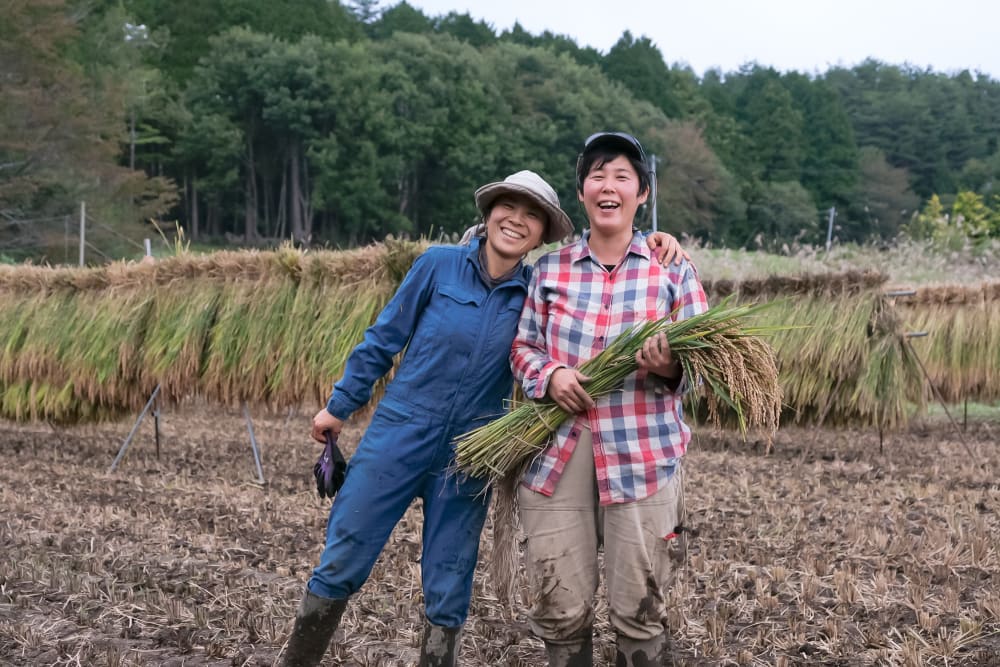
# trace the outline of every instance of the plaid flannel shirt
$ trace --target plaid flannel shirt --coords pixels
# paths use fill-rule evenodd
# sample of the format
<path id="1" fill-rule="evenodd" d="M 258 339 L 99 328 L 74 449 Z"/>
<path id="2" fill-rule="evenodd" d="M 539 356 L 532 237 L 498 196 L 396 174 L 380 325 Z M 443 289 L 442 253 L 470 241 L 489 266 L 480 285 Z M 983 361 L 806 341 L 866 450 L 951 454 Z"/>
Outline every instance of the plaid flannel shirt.
<path id="1" fill-rule="evenodd" d="M 545 398 L 551 373 L 563 367 L 578 367 L 604 349 L 609 342 L 635 324 L 664 317 L 676 311 L 675 319 L 684 319 L 708 309 L 705 293 L 692 264 L 659 266 L 640 233 L 635 233 L 624 259 L 609 273 L 589 251 L 589 232 L 577 243 L 545 255 L 537 261 L 512 349 L 511 365 L 515 377 L 529 399 Z M 529 489 L 551 496 L 578 441 L 582 427 L 592 431 L 598 490 L 601 504 L 636 501 L 654 494 L 671 475 L 678 458 L 684 454 L 691 435 L 682 415 L 682 397 L 686 380 L 672 392 L 665 380 L 640 369 L 626 378 L 623 390 L 597 399 L 595 407 L 563 423 L 548 446 L 533 460 L 522 481 Z"/>

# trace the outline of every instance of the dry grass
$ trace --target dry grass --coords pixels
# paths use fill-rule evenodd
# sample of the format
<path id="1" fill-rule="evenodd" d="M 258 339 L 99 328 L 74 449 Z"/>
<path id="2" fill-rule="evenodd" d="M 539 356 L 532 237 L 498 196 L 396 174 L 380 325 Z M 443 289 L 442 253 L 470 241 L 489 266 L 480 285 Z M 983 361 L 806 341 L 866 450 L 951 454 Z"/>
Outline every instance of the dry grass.
<path id="1" fill-rule="evenodd" d="M 151 265 L 116 263 L 97 268 L 74 269 L 26 266 L 0 268 L 0 377 L 0 415 L 17 420 L 77 422 L 111 418 L 139 409 L 159 384 L 162 400 L 173 405 L 201 397 L 223 405 L 291 406 L 324 399 L 351 351 L 393 292 L 426 243 L 387 239 L 384 243 L 354 250 L 306 252 L 285 246 L 273 251 L 222 251 L 207 255 L 177 255 Z"/>
<path id="2" fill-rule="evenodd" d="M 918 288 L 915 295 L 895 298 L 897 309 L 910 330 L 927 332 L 928 337 L 914 340 L 914 345 L 923 359 L 929 374 L 944 400 L 957 403 L 966 400 L 989 402 L 1000 402 L 1000 282 L 994 281 L 970 286 L 948 285 Z"/>
<path id="3" fill-rule="evenodd" d="M 199 397 L 233 407 L 243 402 L 273 408 L 323 402 L 350 353 L 426 243 L 388 240 L 382 244 L 343 252 L 302 252 L 286 247 L 273 251 L 226 251 L 200 256 L 183 254 L 151 265 L 118 263 L 99 268 L 61 269 L 28 266 L 0 268 L 0 411 L 0 415 L 19 420 L 73 422 L 112 418 L 139 409 L 158 384 L 164 401 L 176 404 Z M 729 280 L 705 281 L 713 303 L 732 292 L 743 302 L 781 298 L 784 304 L 770 310 L 760 324 L 794 327 L 773 337 L 784 397 L 783 423 L 859 426 L 878 425 L 887 430 L 904 427 L 913 406 L 923 405 L 925 381 L 900 343 L 903 327 L 928 330 L 931 336 L 914 344 L 946 401 L 1000 401 L 1000 283 L 971 287 L 921 288 L 918 298 L 900 301 L 900 318 L 880 318 L 896 328 L 872 327 L 873 315 L 889 311 L 882 293 L 889 276 L 871 269 Z"/>
<path id="4" fill-rule="evenodd" d="M 687 457 L 688 552 L 670 594 L 670 628 L 680 665 L 799 665 L 1000 666 L 1000 486 L 997 482 L 1000 424 L 980 421 L 965 434 L 985 467 L 976 467 L 959 447 L 957 436 L 937 423 L 914 423 L 908 433 L 891 436 L 882 454 L 875 431 L 780 430 L 771 455 L 763 455 L 763 443 L 745 443 L 733 434 L 699 431 Z M 7 665 L 270 665 L 278 654 L 304 584 L 319 553 L 328 505 L 316 497 L 309 472 L 317 450 L 306 440 L 307 416 L 259 418 L 256 423 L 268 485 L 253 485 L 253 464 L 241 417 L 212 408 L 163 413 L 162 455 L 156 459 L 148 418 L 117 474 L 106 472 L 131 422 L 58 430 L 0 422 L 0 506 L 0 663 Z M 416 659 L 421 607 L 419 584 L 419 509 L 412 507 L 394 533 L 369 582 L 348 609 L 339 647 L 327 665 L 413 665 Z M 528 635 L 522 612 L 507 616 L 487 580 L 491 541 L 486 531 L 461 665 L 522 667 L 544 664 L 542 644 Z M 598 601 L 597 665 L 608 665 L 613 648 L 603 599 Z M 350 450 L 361 432 L 355 423 L 340 441 Z"/>

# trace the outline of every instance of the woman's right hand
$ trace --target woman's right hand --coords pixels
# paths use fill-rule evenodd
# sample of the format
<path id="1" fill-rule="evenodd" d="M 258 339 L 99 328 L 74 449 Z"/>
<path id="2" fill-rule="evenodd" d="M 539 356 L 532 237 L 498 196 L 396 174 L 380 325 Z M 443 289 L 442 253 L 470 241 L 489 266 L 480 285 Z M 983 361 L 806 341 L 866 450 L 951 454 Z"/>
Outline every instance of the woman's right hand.
<path id="1" fill-rule="evenodd" d="M 581 384 L 588 381 L 589 377 L 572 368 L 564 367 L 555 370 L 550 378 L 546 394 L 551 399 L 565 411 L 570 414 L 582 412 L 594 406 L 594 402 Z"/>
<path id="2" fill-rule="evenodd" d="M 313 421 L 311 435 L 313 439 L 321 443 L 326 444 L 325 431 L 330 431 L 334 437 L 338 437 L 344 425 L 344 421 L 330 414 L 325 407 L 314 416 Z"/>

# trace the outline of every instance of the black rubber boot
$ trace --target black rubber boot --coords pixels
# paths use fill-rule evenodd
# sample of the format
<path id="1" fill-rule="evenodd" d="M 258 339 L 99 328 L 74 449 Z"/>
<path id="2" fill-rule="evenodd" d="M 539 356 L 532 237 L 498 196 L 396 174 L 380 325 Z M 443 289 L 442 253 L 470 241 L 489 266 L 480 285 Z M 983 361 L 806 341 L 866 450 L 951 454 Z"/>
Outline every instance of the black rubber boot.
<path id="1" fill-rule="evenodd" d="M 332 637 L 347 606 L 347 600 L 319 597 L 307 589 L 296 614 L 293 631 L 288 641 L 281 667 L 312 667 L 319 664 L 327 651 Z"/>
<path id="2" fill-rule="evenodd" d="M 587 634 L 586 636 L 578 639 L 556 642 L 544 641 L 548 656 L 548 667 L 593 667 L 593 641 L 592 634 Z"/>
<path id="3" fill-rule="evenodd" d="M 419 667 L 457 667 L 457 658 L 459 650 L 462 627 L 448 627 L 436 626 L 425 620 L 421 648 Z"/>
<path id="4" fill-rule="evenodd" d="M 664 667 L 672 664 L 672 659 L 668 659 L 670 643 L 665 633 L 648 640 L 633 640 L 618 634 L 616 638 L 617 642 L 615 667 Z"/>

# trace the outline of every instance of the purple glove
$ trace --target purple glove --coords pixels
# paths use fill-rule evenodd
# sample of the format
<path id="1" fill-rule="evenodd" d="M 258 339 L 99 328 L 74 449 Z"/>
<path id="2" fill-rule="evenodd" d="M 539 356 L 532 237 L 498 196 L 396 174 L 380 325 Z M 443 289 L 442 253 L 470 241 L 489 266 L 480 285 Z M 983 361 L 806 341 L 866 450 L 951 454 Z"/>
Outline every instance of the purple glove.
<path id="1" fill-rule="evenodd" d="M 313 472 L 316 480 L 318 493 L 321 498 L 333 498 L 344 482 L 346 471 L 346 461 L 337 445 L 337 438 L 328 430 L 324 432 L 326 439 L 326 444 L 322 453 L 314 466 Z"/>

